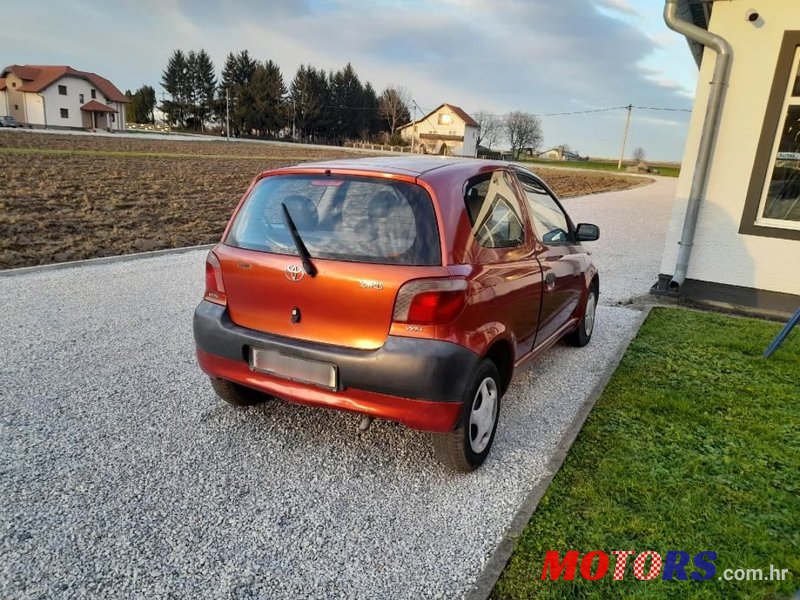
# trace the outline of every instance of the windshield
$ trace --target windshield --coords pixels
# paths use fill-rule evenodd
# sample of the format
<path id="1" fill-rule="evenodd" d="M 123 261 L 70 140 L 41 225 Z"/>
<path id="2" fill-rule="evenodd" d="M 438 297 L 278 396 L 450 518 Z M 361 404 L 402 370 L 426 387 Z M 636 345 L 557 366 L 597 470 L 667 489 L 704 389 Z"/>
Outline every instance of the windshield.
<path id="1" fill-rule="evenodd" d="M 441 254 L 435 216 L 431 199 L 424 189 L 412 183 L 373 178 L 331 175 L 284 175 L 265 178 L 257 183 L 236 218 L 225 243 L 235 247 L 279 254 L 297 255 L 296 245 L 283 219 L 281 204 L 285 205 L 311 257 L 370 263 L 426 266 L 441 264 Z"/>

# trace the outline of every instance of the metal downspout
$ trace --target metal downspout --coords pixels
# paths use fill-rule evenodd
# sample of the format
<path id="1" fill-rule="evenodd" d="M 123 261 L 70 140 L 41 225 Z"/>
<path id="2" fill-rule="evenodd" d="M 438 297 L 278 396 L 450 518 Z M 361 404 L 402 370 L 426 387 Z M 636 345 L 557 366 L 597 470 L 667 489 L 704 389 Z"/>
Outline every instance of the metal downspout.
<path id="1" fill-rule="evenodd" d="M 709 92 L 708 102 L 700 140 L 697 158 L 694 172 L 680 241 L 677 261 L 669 287 L 676 292 L 685 280 L 694 239 L 700 205 L 705 197 L 712 154 L 722 110 L 725 91 L 728 81 L 732 51 L 730 44 L 723 38 L 678 17 L 678 0 L 665 0 L 664 19 L 669 28 L 715 51 L 717 55 Z"/>

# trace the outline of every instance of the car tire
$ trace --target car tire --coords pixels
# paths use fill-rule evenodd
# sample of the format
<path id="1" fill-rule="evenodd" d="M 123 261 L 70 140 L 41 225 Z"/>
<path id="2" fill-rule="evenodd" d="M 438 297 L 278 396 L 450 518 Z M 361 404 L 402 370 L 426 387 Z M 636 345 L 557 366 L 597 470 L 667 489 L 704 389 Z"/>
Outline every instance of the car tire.
<path id="1" fill-rule="evenodd" d="M 210 380 L 212 387 L 216 393 L 221 399 L 234 406 L 250 406 L 262 403 L 272 398 L 265 394 L 252 389 L 232 382 L 224 379 L 211 377 Z"/>
<path id="2" fill-rule="evenodd" d="M 480 467 L 488 455 L 494 439 L 499 415 L 502 386 L 497 368 L 492 361 L 486 359 L 481 361 L 473 373 L 465 390 L 462 412 L 455 430 L 444 434 L 434 434 L 434 449 L 438 459 L 444 464 L 454 470 L 462 472 L 471 472 Z"/>
<path id="3" fill-rule="evenodd" d="M 595 285 L 592 285 L 587 293 L 582 318 L 577 328 L 572 332 L 566 335 L 564 339 L 571 345 L 578 347 L 584 347 L 590 342 L 594 329 L 596 318 L 596 311 L 598 295 Z"/>

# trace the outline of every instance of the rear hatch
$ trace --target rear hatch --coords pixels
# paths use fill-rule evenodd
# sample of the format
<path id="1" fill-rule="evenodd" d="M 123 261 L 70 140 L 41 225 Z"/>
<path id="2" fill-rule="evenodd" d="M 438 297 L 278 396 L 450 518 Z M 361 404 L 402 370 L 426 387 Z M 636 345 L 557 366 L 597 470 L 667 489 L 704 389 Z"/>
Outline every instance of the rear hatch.
<path id="1" fill-rule="evenodd" d="M 237 325 L 264 332 L 303 340 L 362 349 L 374 349 L 384 344 L 390 328 L 397 291 L 407 280 L 448 274 L 442 266 L 437 224 L 431 199 L 424 189 L 410 181 L 331 174 L 296 174 L 270 176 L 257 183 L 239 211 L 223 244 L 214 249 L 220 261 L 230 317 Z M 307 248 L 312 268 L 310 274 L 305 267 L 283 211 L 284 205 L 303 245 Z"/>

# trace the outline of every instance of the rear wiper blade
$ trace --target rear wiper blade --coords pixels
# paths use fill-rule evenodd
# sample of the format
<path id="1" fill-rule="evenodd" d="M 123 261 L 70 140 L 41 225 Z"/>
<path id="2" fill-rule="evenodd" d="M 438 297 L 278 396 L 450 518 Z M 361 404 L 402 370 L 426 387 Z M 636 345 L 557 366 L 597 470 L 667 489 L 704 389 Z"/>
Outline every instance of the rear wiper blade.
<path id="1" fill-rule="evenodd" d="M 317 271 L 311 260 L 311 257 L 301 237 L 285 203 L 281 203 L 284 223 L 289 231 L 298 252 L 304 271 L 311 277 L 316 277 Z"/>

